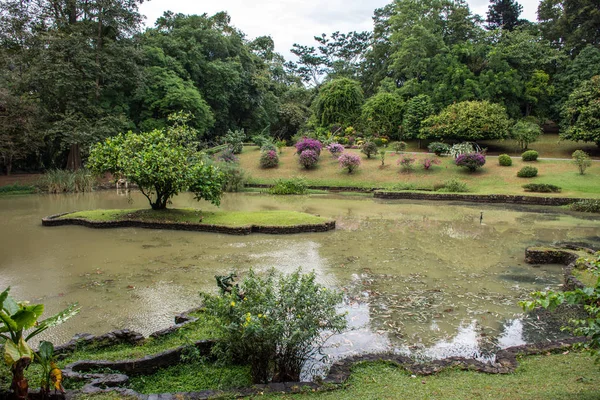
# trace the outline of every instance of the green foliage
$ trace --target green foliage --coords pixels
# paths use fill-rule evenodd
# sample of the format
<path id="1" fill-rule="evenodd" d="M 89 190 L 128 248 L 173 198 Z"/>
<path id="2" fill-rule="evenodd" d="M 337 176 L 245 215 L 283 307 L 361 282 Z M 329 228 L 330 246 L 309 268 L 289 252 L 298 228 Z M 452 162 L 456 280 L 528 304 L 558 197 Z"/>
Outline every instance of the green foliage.
<path id="1" fill-rule="evenodd" d="M 48 171 L 42 175 L 36 183 L 36 185 L 40 191 L 47 193 L 66 193 L 91 192 L 94 188 L 97 182 L 95 177 L 86 169 L 80 169 L 75 171 L 54 169 Z"/>
<path id="2" fill-rule="evenodd" d="M 529 144 L 535 142 L 542 133 L 543 132 L 538 124 L 528 120 L 519 120 L 511 129 L 511 137 L 516 140 L 519 145 L 521 149 L 526 150 Z"/>
<path id="3" fill-rule="evenodd" d="M 527 162 L 536 161 L 537 161 L 539 154 L 537 151 L 533 150 L 530 150 L 523 152 L 521 156 L 522 160 Z"/>
<path id="4" fill-rule="evenodd" d="M 333 80 L 325 84 L 320 88 L 319 93 L 315 101 L 315 113 L 319 125 L 325 127 L 334 124 L 339 124 L 343 126 L 353 125 L 358 119 L 360 115 L 360 111 L 364 101 L 363 93 L 359 83 L 350 79 L 344 78 Z"/>
<path id="5" fill-rule="evenodd" d="M 476 152 L 475 148 L 473 144 L 474 143 L 466 142 L 461 142 L 463 143 L 458 143 L 453 145 L 449 150 L 449 154 L 454 158 L 456 158 L 464 154 L 468 154 Z"/>
<path id="6" fill-rule="evenodd" d="M 283 275 L 272 269 L 263 277 L 251 270 L 239 284 L 231 284 L 222 288 L 219 295 L 201 294 L 207 313 L 213 315 L 221 321 L 221 339 L 213 350 L 221 361 L 244 360 L 250 364 L 253 383 L 299 381 L 302 366 L 312 357 L 319 355 L 326 338 L 323 333 L 340 333 L 346 326 L 345 315 L 338 314 L 336 307 L 342 299 L 341 293 L 330 290 L 317 283 L 315 273 L 301 274 L 299 269 L 289 275 Z"/>
<path id="7" fill-rule="evenodd" d="M 402 141 L 398 141 L 393 144 L 393 148 L 396 153 L 400 153 L 405 151 L 407 146 L 406 142 Z"/>
<path id="8" fill-rule="evenodd" d="M 19 194 L 34 193 L 37 187 L 29 185 L 25 185 L 18 183 L 8 185 L 0 186 L 0 195 L 3 194 Z"/>
<path id="9" fill-rule="evenodd" d="M 450 105 L 440 113 L 430 117 L 423 121 L 419 137 L 421 138 L 454 139 L 470 141 L 482 140 L 503 139 L 509 137 L 509 120 L 505 109 L 501 105 L 490 103 L 486 101 L 468 101 Z"/>
<path id="10" fill-rule="evenodd" d="M 404 139 L 408 139 L 417 138 L 418 136 L 424 120 L 434 113 L 434 110 L 429 96 L 425 95 L 419 95 L 407 101 L 403 118 L 402 129 L 402 133 L 401 137 Z"/>
<path id="11" fill-rule="evenodd" d="M 378 149 L 376 144 L 374 142 L 370 141 L 366 141 L 362 144 L 361 148 L 361 152 L 363 153 L 369 158 L 374 155 L 378 153 Z"/>
<path id="12" fill-rule="evenodd" d="M 529 178 L 534 177 L 538 175 L 538 170 L 536 167 L 528 166 L 523 166 L 517 173 L 517 177 L 524 178 Z"/>
<path id="13" fill-rule="evenodd" d="M 452 178 L 439 185 L 435 185 L 434 190 L 438 192 L 454 193 L 458 193 L 469 192 L 467 184 L 454 178 Z"/>
<path id="14" fill-rule="evenodd" d="M 301 195 L 306 194 L 308 189 L 308 185 L 304 179 L 300 177 L 296 177 L 289 179 L 277 179 L 274 184 L 269 190 L 269 194 L 280 195 Z"/>
<path id="15" fill-rule="evenodd" d="M 228 130 L 226 135 L 223 137 L 223 141 L 231 148 L 234 154 L 241 154 L 243 149 L 243 143 L 246 137 L 245 133 L 243 129 L 239 129 L 237 130 Z"/>
<path id="16" fill-rule="evenodd" d="M 512 158 L 507 154 L 500 154 L 498 158 L 499 165 L 504 166 L 511 166 L 512 164 Z"/>
<path id="17" fill-rule="evenodd" d="M 600 75 L 592 77 L 590 80 L 585 81 L 571 93 L 563 108 L 562 113 L 561 138 L 567 140 L 593 142 L 600 145 Z"/>
<path id="18" fill-rule="evenodd" d="M 263 146 L 268 145 L 272 143 L 272 138 L 269 137 L 262 134 L 258 134 L 260 135 L 256 135 L 252 136 L 252 142 L 261 149 L 262 149 Z"/>
<path id="19" fill-rule="evenodd" d="M 158 130 L 137 134 L 130 132 L 125 135 L 121 134 L 93 147 L 87 166 L 94 172 L 100 174 L 106 172 L 125 177 L 129 181 L 135 183 L 154 209 L 164 209 L 171 198 L 180 192 L 188 190 L 192 191 L 198 200 L 204 199 L 218 205 L 222 194 L 223 174 L 214 166 L 202 161 L 201 155 L 188 145 L 195 136 L 195 131 L 187 126 L 184 121 L 180 121 L 166 130 Z"/>
<path id="20" fill-rule="evenodd" d="M 244 188 L 247 182 L 248 178 L 243 168 L 237 164 L 224 162 L 217 165 L 219 169 L 223 175 L 223 179 L 222 190 L 225 192 L 241 192 Z"/>
<path id="21" fill-rule="evenodd" d="M 449 153 L 450 149 L 450 147 L 448 144 L 440 142 L 433 142 L 428 145 L 428 148 L 429 152 L 436 154 L 438 156 Z"/>
<path id="22" fill-rule="evenodd" d="M 552 192 L 557 193 L 561 192 L 561 188 L 555 185 L 542 183 L 531 183 L 521 186 L 528 192 L 550 193 Z"/>
<path id="23" fill-rule="evenodd" d="M 416 159 L 414 157 L 407 155 L 400 157 L 397 162 L 397 164 L 401 166 L 401 171 L 404 173 L 409 173 L 413 170 Z"/>
<path id="24" fill-rule="evenodd" d="M 600 200 L 596 199 L 585 199 L 569 204 L 569 208 L 574 211 L 587 212 L 596 213 L 600 213 Z"/>
<path id="25" fill-rule="evenodd" d="M 586 169 L 592 165 L 592 161 L 589 155 L 585 152 L 581 150 L 576 150 L 572 155 L 572 162 L 577 166 L 580 173 L 582 175 L 584 174 Z"/>
<path id="26" fill-rule="evenodd" d="M 523 20 L 520 20 L 519 17 L 522 11 L 522 6 L 517 2 L 513 0 L 491 0 L 488 9 L 486 22 L 488 23 L 487 28 L 491 30 L 494 29 L 513 30 L 523 23 Z"/>
<path id="27" fill-rule="evenodd" d="M 404 103 L 401 97 L 390 93 L 380 92 L 368 99 L 362 107 L 361 116 L 361 121 L 367 132 L 373 134 L 386 135 L 392 138 L 398 138 L 403 115 Z"/>

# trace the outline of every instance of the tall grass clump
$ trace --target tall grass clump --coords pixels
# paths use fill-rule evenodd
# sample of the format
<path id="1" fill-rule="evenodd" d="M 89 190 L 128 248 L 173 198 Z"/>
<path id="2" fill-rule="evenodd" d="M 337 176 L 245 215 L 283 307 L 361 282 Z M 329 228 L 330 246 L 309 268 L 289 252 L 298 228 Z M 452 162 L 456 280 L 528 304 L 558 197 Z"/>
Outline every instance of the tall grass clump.
<path id="1" fill-rule="evenodd" d="M 40 191 L 48 193 L 68 193 L 89 192 L 93 190 L 96 184 L 96 179 L 87 169 L 80 169 L 76 171 L 54 169 L 48 171 L 43 175 L 41 176 L 36 185 Z"/>
<path id="2" fill-rule="evenodd" d="M 276 180 L 275 184 L 269 190 L 269 194 L 280 195 L 301 195 L 306 193 L 308 189 L 308 185 L 304 179 L 300 177 L 295 177 L 290 179 L 280 179 Z"/>

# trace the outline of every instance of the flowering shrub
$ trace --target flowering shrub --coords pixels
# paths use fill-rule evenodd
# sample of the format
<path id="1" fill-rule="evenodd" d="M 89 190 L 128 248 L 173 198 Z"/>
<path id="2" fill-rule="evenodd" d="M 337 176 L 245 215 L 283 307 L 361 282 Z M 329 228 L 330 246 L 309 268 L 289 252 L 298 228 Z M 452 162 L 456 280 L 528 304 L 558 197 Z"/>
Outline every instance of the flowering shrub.
<path id="1" fill-rule="evenodd" d="M 331 154 L 333 156 L 337 158 L 344 150 L 344 148 L 341 144 L 337 143 L 331 143 L 326 147 L 327 149 Z"/>
<path id="2" fill-rule="evenodd" d="M 342 169 L 347 169 L 348 173 L 352 173 L 356 169 L 358 168 L 361 162 L 359 156 L 351 153 L 344 153 L 339 156 L 338 160 L 339 164 Z"/>
<path id="3" fill-rule="evenodd" d="M 413 164 L 415 163 L 416 159 L 408 155 L 406 155 L 397 160 L 397 164 L 401 166 L 402 173 L 403 172 L 409 172 L 413 170 Z"/>
<path id="4" fill-rule="evenodd" d="M 473 172 L 485 165 L 486 161 L 485 156 L 480 153 L 469 153 L 465 154 L 461 154 L 456 158 L 455 163 L 457 166 L 466 168 L 470 171 Z"/>
<path id="5" fill-rule="evenodd" d="M 220 339 L 213 349 L 213 354 L 223 361 L 247 360 L 251 367 L 251 372 L 254 383 L 267 383 L 270 377 L 275 382 L 299 381 L 301 370 L 306 361 L 320 354 L 323 346 L 329 336 L 322 333 L 340 333 L 346 326 L 346 316 L 337 312 L 337 305 L 342 301 L 342 293 L 330 290 L 316 282 L 315 273 L 301 274 L 299 269 L 289 275 L 284 275 L 272 269 L 263 277 L 250 270 L 242 282 L 234 284 L 235 275 L 217 276 L 217 283 L 221 290 L 219 295 L 201 293 L 207 313 L 216 317 L 221 322 L 216 326 L 220 331 Z"/>
<path id="6" fill-rule="evenodd" d="M 437 159 L 424 158 L 422 161 L 423 168 L 426 170 L 428 170 L 434 165 L 439 165 L 440 163 L 441 162 Z"/>
<path id="7" fill-rule="evenodd" d="M 316 151 L 308 149 L 301 152 L 299 156 L 299 162 L 304 168 L 309 169 L 315 166 L 317 163 L 319 159 L 319 155 Z"/>
<path id="8" fill-rule="evenodd" d="M 235 154 L 233 148 L 229 147 L 228 148 L 222 151 L 218 157 L 218 160 L 223 162 L 230 163 L 234 163 L 238 162 L 238 158 Z"/>
<path id="9" fill-rule="evenodd" d="M 367 141 L 363 143 L 361 147 L 361 151 L 368 157 L 366 158 L 371 158 L 371 156 L 377 154 L 378 150 L 377 146 L 374 142 L 368 141 Z"/>
<path id="10" fill-rule="evenodd" d="M 279 158 L 277 152 L 274 150 L 270 150 L 266 151 L 262 151 L 259 163 L 260 161 L 260 166 L 263 168 L 273 168 L 278 166 L 279 162 Z"/>
<path id="11" fill-rule="evenodd" d="M 322 148 L 322 143 L 318 140 L 310 138 L 305 137 L 303 138 L 297 142 L 295 146 L 298 154 L 302 154 L 305 150 L 310 150 L 314 151 L 319 156 Z"/>

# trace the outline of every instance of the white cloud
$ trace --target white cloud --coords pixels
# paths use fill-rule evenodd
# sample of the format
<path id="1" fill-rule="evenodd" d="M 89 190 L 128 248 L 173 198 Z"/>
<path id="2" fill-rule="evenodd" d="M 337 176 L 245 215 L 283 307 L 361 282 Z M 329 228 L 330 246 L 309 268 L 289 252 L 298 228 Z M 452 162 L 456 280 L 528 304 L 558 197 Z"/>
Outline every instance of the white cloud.
<path id="1" fill-rule="evenodd" d="M 267 35 L 271 36 L 275 43 L 276 50 L 288 59 L 292 57 L 289 50 L 294 43 L 309 45 L 315 45 L 314 36 L 324 33 L 372 30 L 372 16 L 374 10 L 391 2 L 386 0 L 373 0 L 367 2 L 363 0 L 269 0 L 223 0 L 215 2 L 206 2 L 190 0 L 152 0 L 143 3 L 140 7 L 140 12 L 147 17 L 146 26 L 153 26 L 155 21 L 167 10 L 185 14 L 207 14 L 212 15 L 220 11 L 226 11 L 231 16 L 232 24 L 245 33 L 249 39 Z M 522 17 L 534 21 L 539 0 L 521 0 L 524 9 Z M 467 0 L 473 12 L 485 16 L 489 2 L 488 0 Z"/>

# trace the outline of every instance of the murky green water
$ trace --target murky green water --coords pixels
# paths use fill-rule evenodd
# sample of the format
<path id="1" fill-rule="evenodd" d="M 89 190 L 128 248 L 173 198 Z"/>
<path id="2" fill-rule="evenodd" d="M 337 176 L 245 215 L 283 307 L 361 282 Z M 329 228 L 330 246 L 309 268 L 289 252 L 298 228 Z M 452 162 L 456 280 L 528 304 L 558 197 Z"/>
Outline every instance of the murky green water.
<path id="1" fill-rule="evenodd" d="M 516 303 L 534 289 L 558 288 L 562 280 L 561 267 L 554 265 L 534 267 L 524 263 L 524 250 L 526 246 L 564 242 L 584 242 L 599 247 L 600 221 L 591 217 L 570 215 L 557 208 L 461 205 L 436 202 L 378 201 L 369 198 L 334 196 L 277 197 L 255 194 L 227 194 L 221 208 L 227 210 L 267 210 L 288 209 L 318 214 L 337 219 L 337 229 L 332 232 L 285 236 L 253 235 L 240 237 L 207 233 L 133 229 L 97 230 L 73 226 L 45 228 L 40 224 L 41 217 L 60 212 L 98 208 L 147 207 L 141 195 L 133 193 L 133 204 L 113 190 L 84 195 L 0 197 L 0 288 L 11 286 L 14 297 L 44 303 L 51 313 L 77 300 L 82 306 L 81 315 L 49 333 L 47 337 L 56 342 L 66 341 L 76 332 L 102 333 L 115 328 L 131 328 L 146 334 L 169 325 L 175 313 L 198 305 L 198 291 L 213 289 L 215 275 L 251 267 L 261 270 L 273 266 L 287 272 L 299 266 L 316 271 L 322 283 L 345 291 L 352 330 L 333 341 L 336 353 L 390 349 L 434 357 L 450 355 L 485 355 L 487 351 L 538 339 L 549 334 L 532 321 L 521 321 L 521 311 Z M 174 206 L 213 207 L 194 202 L 191 196 L 183 195 L 174 200 Z"/>

